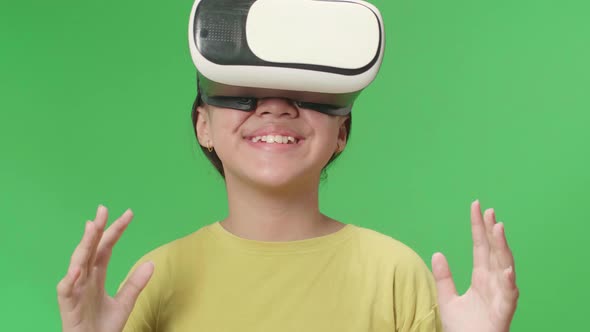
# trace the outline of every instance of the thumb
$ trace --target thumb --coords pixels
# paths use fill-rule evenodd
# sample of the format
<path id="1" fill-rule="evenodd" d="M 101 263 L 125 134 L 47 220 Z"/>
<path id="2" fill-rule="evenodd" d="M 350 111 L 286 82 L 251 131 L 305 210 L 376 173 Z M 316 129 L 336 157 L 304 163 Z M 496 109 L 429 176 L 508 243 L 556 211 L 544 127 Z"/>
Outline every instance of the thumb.
<path id="1" fill-rule="evenodd" d="M 452 275 L 447 261 L 445 257 L 442 253 L 438 252 L 432 255 L 432 269 L 435 280 L 437 290 L 438 294 L 438 299 L 439 305 L 445 304 L 451 301 L 455 297 L 457 296 L 456 288 L 452 278 Z"/>
<path id="2" fill-rule="evenodd" d="M 116 301 L 122 304 L 131 311 L 135 304 L 140 293 L 144 289 L 151 277 L 153 273 L 155 267 L 153 262 L 149 261 L 139 266 L 136 270 L 135 270 L 124 284 L 120 290 L 115 297 Z"/>

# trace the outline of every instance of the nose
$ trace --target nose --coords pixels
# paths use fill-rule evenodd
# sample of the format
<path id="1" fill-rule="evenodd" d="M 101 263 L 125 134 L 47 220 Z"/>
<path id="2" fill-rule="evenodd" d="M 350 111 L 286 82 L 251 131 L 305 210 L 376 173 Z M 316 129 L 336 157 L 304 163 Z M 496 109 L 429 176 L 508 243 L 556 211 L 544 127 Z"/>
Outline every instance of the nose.
<path id="1" fill-rule="evenodd" d="M 273 115 L 277 117 L 285 116 L 290 117 L 296 117 L 298 113 L 297 107 L 289 100 L 285 98 L 262 98 L 258 100 L 258 104 L 256 110 L 256 114 L 259 116 L 264 116 Z"/>

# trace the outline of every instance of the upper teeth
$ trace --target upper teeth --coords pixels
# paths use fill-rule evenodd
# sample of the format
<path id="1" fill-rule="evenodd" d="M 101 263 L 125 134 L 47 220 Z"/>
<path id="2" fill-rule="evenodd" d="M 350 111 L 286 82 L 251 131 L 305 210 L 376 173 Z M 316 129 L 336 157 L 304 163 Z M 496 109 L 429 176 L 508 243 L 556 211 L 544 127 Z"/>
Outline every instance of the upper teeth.
<path id="1" fill-rule="evenodd" d="M 263 141 L 267 143 L 283 143 L 281 144 L 297 143 L 297 141 L 294 137 L 290 136 L 272 135 L 267 135 L 263 136 L 260 136 L 252 137 L 251 140 L 253 142 Z"/>

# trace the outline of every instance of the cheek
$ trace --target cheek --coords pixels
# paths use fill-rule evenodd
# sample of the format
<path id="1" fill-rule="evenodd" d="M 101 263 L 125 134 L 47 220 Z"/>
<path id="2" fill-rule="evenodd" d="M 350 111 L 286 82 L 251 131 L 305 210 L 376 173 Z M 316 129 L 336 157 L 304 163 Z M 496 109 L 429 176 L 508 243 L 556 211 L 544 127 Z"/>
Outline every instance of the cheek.
<path id="1" fill-rule="evenodd" d="M 246 120 L 251 113 L 236 110 L 220 109 L 215 112 L 216 113 L 211 122 L 212 135 L 215 142 L 221 144 L 227 144 L 227 142 L 240 137 L 240 127 Z"/>
<path id="2" fill-rule="evenodd" d="M 339 129 L 339 123 L 337 118 L 314 111 L 310 113 L 308 123 L 314 128 L 315 136 L 322 139 L 320 141 L 329 142 L 333 141 L 335 145 L 337 140 Z"/>

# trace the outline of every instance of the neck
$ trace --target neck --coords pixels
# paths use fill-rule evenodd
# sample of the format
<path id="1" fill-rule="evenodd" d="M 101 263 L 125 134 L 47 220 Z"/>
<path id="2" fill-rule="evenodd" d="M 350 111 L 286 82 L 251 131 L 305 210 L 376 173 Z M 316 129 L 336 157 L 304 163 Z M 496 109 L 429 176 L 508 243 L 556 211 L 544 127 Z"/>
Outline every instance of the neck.
<path id="1" fill-rule="evenodd" d="M 241 178 L 226 173 L 226 185 L 229 215 L 220 222 L 222 226 L 235 235 L 247 239 L 262 241 L 295 241 L 329 234 L 344 225 L 320 213 L 318 200 L 319 177 L 302 181 L 298 181 L 296 185 L 288 185 L 274 188 L 255 186 Z"/>

